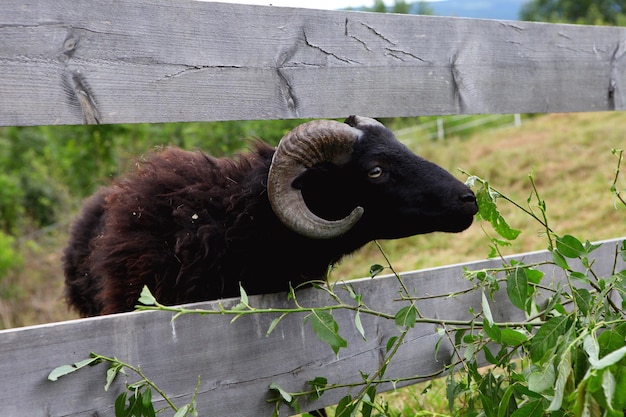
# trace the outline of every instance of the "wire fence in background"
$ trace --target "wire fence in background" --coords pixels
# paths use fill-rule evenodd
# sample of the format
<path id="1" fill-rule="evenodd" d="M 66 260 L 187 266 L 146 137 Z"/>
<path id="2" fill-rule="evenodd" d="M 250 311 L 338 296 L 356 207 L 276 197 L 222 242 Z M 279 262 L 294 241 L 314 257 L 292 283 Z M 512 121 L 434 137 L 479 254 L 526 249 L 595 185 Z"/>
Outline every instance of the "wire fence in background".
<path id="1" fill-rule="evenodd" d="M 517 127 L 521 126 L 522 122 L 520 114 L 507 115 L 499 114 L 493 114 L 489 115 L 457 115 L 438 117 L 416 125 L 402 129 L 396 130 L 396 137 L 401 140 L 422 138 L 430 140 L 443 140 L 448 136 L 464 136 L 473 133 L 476 129 L 495 128 L 509 126 L 513 125 Z"/>

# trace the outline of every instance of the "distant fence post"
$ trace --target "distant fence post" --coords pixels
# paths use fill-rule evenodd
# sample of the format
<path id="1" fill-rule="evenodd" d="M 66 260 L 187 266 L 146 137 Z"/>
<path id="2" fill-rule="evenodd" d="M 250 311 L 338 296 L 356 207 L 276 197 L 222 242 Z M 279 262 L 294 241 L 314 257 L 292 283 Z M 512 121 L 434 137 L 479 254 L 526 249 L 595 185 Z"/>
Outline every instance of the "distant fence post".
<path id="1" fill-rule="evenodd" d="M 444 126 L 443 122 L 443 118 L 438 118 L 437 121 L 437 136 L 438 140 L 444 140 L 445 138 Z"/>

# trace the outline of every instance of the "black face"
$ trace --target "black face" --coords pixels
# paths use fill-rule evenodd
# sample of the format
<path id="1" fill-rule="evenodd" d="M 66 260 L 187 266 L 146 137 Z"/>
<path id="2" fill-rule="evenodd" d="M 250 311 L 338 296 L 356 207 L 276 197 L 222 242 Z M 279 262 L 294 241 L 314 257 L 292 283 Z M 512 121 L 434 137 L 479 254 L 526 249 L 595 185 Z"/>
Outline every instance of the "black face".
<path id="1" fill-rule="evenodd" d="M 308 206 L 316 215 L 331 220 L 336 220 L 344 217 L 358 205 L 364 208 L 364 215 L 350 233 L 358 235 L 367 240 L 386 238 L 397 238 L 437 231 L 450 232 L 459 232 L 469 227 L 478 209 L 473 191 L 442 168 L 414 154 L 396 139 L 389 130 L 381 126 L 368 126 L 360 127 L 365 133 L 355 146 L 351 161 L 344 165 L 321 164 L 310 169 L 295 180 L 293 185 L 301 190 Z"/>

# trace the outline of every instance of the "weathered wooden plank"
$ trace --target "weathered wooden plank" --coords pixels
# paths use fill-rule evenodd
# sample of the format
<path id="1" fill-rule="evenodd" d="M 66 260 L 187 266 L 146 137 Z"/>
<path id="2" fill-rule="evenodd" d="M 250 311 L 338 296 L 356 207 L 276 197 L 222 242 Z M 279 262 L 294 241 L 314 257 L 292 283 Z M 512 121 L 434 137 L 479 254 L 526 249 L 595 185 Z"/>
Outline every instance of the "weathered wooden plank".
<path id="1" fill-rule="evenodd" d="M 103 0 L 84 2 L 69 0 L 4 0 L 0 24 L 0 125 L 99 123 L 337 117 L 359 113 L 373 117 L 465 113 L 564 112 L 621 109 L 625 108 L 626 29 L 352 12 L 298 9 L 175 0 Z"/>
<path id="2" fill-rule="evenodd" d="M 361 380 L 360 372 L 372 372 L 380 365 L 388 338 L 400 332 L 391 321 L 367 316 L 362 317 L 367 339 L 363 340 L 355 329 L 353 312 L 345 311 L 335 314 L 343 337 L 348 340 L 348 347 L 335 356 L 329 347 L 318 341 L 300 314 L 286 317 L 268 338 L 265 334 L 275 315 L 245 316 L 231 324 L 227 316 L 183 317 L 171 324 L 169 313 L 155 312 L 130 313 L 10 330 L 0 331 L 0 414 L 4 416 L 112 416 L 114 400 L 122 388 L 119 380 L 108 393 L 104 392 L 105 368 L 101 365 L 50 382 L 45 379 L 52 368 L 86 358 L 91 350 L 138 365 L 179 404 L 188 401 L 199 376 L 201 381 L 198 397 L 198 406 L 202 415 L 262 416 L 271 414 L 268 386 L 274 381 L 290 391 L 305 389 L 305 381 L 324 375 L 332 383 L 353 383 Z M 436 373 L 453 360 L 453 349 L 444 340 L 435 358 L 435 346 L 438 340 L 434 324 L 417 324 L 387 370 L 386 377 L 398 378 Z M 459 291 L 471 285 L 462 278 L 464 266 L 474 270 L 501 266 L 499 259 L 405 273 L 403 279 L 409 290 L 417 295 L 433 295 Z M 397 300 L 400 286 L 393 276 L 351 282 L 366 304 L 376 310 L 393 313 L 405 304 Z M 468 320 L 468 307 L 480 312 L 480 293 L 474 292 L 454 298 L 423 299 L 416 305 L 428 318 Z M 595 270 L 601 276 L 610 276 L 618 240 L 606 242 L 596 253 Z M 490 306 L 496 321 L 520 320 L 520 313 L 507 302 L 505 293 L 499 293 Z M 282 307 L 290 305 L 284 294 L 250 297 L 251 304 L 257 307 Z M 329 305 L 324 291 L 309 289 L 299 292 L 299 302 L 306 306 Z M 347 392 L 340 390 L 326 393 L 316 404 L 304 404 L 304 410 L 335 403 Z M 550 258 L 545 251 L 514 256 L 527 263 L 537 262 Z M 545 266 L 545 282 L 561 278 L 553 267 Z M 214 302 L 197 304 L 205 308 L 217 308 Z M 618 269 L 626 268 L 626 263 L 619 260 Z M 226 300 L 224 305 L 232 305 L 238 300 Z"/>

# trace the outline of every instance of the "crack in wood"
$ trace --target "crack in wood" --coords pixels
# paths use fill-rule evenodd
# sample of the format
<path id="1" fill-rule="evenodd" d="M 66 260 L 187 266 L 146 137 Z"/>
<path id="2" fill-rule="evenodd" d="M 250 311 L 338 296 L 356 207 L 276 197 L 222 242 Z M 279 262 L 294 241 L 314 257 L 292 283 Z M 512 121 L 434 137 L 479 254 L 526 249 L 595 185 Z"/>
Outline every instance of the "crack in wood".
<path id="1" fill-rule="evenodd" d="M 73 73 L 69 74 L 64 78 L 63 87 L 70 101 L 70 104 L 79 108 L 83 116 L 84 122 L 87 124 L 99 124 L 101 121 L 101 116 L 94 96 L 84 76 L 78 71 L 74 71 Z"/>
<path id="2" fill-rule="evenodd" d="M 306 45 L 317 50 L 318 50 L 327 55 L 333 57 L 338 60 L 343 62 L 352 64 L 354 63 L 359 64 L 359 62 L 352 60 L 348 58 L 343 58 L 337 55 L 318 46 L 311 43 L 308 39 L 305 31 L 303 29 L 302 34 Z"/>
<path id="3" fill-rule="evenodd" d="M 292 116 L 299 117 L 298 112 L 298 101 L 295 95 L 289 80 L 283 70 L 296 53 L 298 49 L 298 44 L 301 38 L 297 37 L 296 41 L 290 46 L 281 50 L 277 56 L 275 69 L 278 79 L 278 90 L 280 95 L 283 99 L 288 111 Z M 304 37 L 304 30 L 302 30 L 303 35 Z"/>
<path id="4" fill-rule="evenodd" d="M 79 108 L 85 124 L 99 124 L 101 120 L 101 116 L 94 95 L 83 74 L 77 70 L 72 71 L 69 66 L 69 62 L 74 56 L 80 43 L 81 36 L 79 31 L 70 28 L 68 35 L 64 40 L 58 57 L 59 61 L 63 63 L 65 68 L 65 73 L 62 82 L 62 87 L 65 92 L 71 106 Z"/>
<path id="5" fill-rule="evenodd" d="M 510 28 L 518 32 L 523 32 L 525 29 L 522 27 L 518 25 L 514 24 L 510 22 L 499 22 L 500 25 L 506 27 L 506 28 Z"/>
<path id="6" fill-rule="evenodd" d="M 366 42 L 353 35 L 349 35 L 351 38 L 355 40 L 359 43 L 369 52 L 371 52 L 371 49 L 368 47 Z"/>
<path id="7" fill-rule="evenodd" d="M 459 55 L 458 51 L 454 51 L 450 58 L 451 85 L 454 98 L 461 113 L 465 113 L 465 104 L 461 90 L 463 87 L 462 75 L 457 65 L 458 55 Z"/>
<path id="8" fill-rule="evenodd" d="M 287 77 L 283 72 L 282 68 L 276 68 L 277 73 L 279 82 L 279 88 L 280 94 L 283 98 L 289 112 L 296 117 L 299 117 L 298 110 L 298 102 L 291 85 Z"/>
<path id="9" fill-rule="evenodd" d="M 558 48 L 571 51 L 573 52 L 580 53 L 591 54 L 595 54 L 595 52 L 594 50 L 590 51 L 578 48 L 575 48 L 557 44 L 555 47 Z"/>
<path id="10" fill-rule="evenodd" d="M 185 67 L 177 72 L 171 74 L 167 74 L 161 78 L 156 81 L 161 81 L 182 76 L 186 75 L 190 73 L 194 73 L 208 70 L 213 69 L 239 69 L 243 66 L 231 65 L 195 65 L 173 64 L 176 65 L 182 65 Z M 154 65 L 154 62 L 149 63 Z"/>
<path id="11" fill-rule="evenodd" d="M 389 55 L 402 61 L 406 61 L 398 55 L 406 56 L 425 63 L 429 63 L 429 61 L 425 60 L 422 58 L 412 53 L 402 50 L 399 49 L 385 48 L 389 53 Z"/>
<path id="12" fill-rule="evenodd" d="M 609 61 L 610 67 L 610 76 L 607 95 L 609 110 L 620 110 L 624 109 L 626 102 L 620 87 L 620 76 L 623 72 L 621 66 L 623 59 L 626 54 L 626 49 L 623 41 L 619 41 L 614 50 Z"/>
<path id="13" fill-rule="evenodd" d="M 373 27 L 362 22 L 359 22 L 359 23 L 373 33 L 378 37 L 388 43 L 394 46 L 397 46 L 397 44 L 386 37 L 381 33 L 374 29 Z"/>
<path id="14" fill-rule="evenodd" d="M 572 38 L 566 34 L 562 32 L 558 32 L 558 36 L 566 38 L 566 39 L 571 40 Z"/>
<path id="15" fill-rule="evenodd" d="M 369 52 L 372 52 L 370 48 L 368 47 L 366 42 L 356 36 L 349 33 L 349 19 L 347 18 L 345 19 L 344 30 L 344 36 L 348 36 L 356 41 L 363 46 L 364 49 Z"/>

